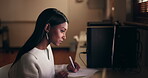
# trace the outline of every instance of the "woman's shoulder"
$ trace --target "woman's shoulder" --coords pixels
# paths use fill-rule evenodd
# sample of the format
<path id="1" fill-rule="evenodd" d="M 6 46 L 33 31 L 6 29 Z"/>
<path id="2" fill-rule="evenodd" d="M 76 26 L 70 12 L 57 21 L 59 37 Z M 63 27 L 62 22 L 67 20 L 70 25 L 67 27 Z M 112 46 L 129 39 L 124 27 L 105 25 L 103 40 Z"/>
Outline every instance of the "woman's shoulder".
<path id="1" fill-rule="evenodd" d="M 38 59 L 37 58 L 34 54 L 30 53 L 26 53 L 21 57 L 21 61 L 26 62 L 34 62 Z"/>
<path id="2" fill-rule="evenodd" d="M 38 57 L 39 53 L 42 53 L 36 48 L 33 48 L 33 49 L 23 55 L 22 58 L 35 59 L 37 59 L 37 55 Z"/>
<path id="3" fill-rule="evenodd" d="M 26 60 L 31 61 L 38 60 L 38 59 L 42 54 L 43 56 L 43 54 L 42 50 L 36 49 L 38 48 L 33 48 L 33 49 L 26 53 L 21 57 L 21 60 L 25 60 L 28 61 Z"/>

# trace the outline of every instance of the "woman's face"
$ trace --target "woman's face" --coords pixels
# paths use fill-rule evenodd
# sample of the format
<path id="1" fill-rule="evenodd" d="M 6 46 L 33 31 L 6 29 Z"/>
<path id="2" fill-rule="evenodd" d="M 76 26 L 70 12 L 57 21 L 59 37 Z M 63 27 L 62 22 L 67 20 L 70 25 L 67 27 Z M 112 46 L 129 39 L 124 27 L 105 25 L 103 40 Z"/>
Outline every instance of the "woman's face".
<path id="1" fill-rule="evenodd" d="M 50 40 L 50 42 L 57 46 L 59 46 L 66 38 L 66 34 L 68 27 L 68 23 L 66 22 L 63 23 L 58 25 L 54 27 L 51 27 L 49 34 Z"/>

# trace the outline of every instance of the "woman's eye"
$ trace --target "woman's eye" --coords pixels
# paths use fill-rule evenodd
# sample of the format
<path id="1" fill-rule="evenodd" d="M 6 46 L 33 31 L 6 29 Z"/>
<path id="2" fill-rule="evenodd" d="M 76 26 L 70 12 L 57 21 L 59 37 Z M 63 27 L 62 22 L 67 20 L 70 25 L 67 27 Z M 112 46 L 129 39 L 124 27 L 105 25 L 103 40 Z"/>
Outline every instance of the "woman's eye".
<path id="1" fill-rule="evenodd" d="M 63 30 L 61 30 L 61 32 L 66 32 Z"/>

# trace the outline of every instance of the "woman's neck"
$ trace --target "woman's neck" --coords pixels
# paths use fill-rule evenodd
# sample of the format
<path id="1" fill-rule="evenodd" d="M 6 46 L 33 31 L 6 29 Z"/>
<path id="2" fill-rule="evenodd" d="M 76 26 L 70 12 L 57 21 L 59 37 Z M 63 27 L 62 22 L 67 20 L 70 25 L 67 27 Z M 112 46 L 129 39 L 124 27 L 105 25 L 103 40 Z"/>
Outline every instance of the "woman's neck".
<path id="1" fill-rule="evenodd" d="M 48 40 L 45 38 L 35 47 L 42 50 L 47 49 L 47 47 L 49 44 Z"/>

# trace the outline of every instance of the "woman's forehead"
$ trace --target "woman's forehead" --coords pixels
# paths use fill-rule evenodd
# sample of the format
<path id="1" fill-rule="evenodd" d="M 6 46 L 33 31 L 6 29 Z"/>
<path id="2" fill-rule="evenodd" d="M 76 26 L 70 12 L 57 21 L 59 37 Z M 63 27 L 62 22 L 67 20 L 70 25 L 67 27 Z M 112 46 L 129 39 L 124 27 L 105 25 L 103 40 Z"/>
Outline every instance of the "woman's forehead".
<path id="1" fill-rule="evenodd" d="M 63 28 L 67 30 L 68 28 L 68 23 L 66 22 L 63 23 L 58 25 L 55 27 L 62 28 Z"/>

